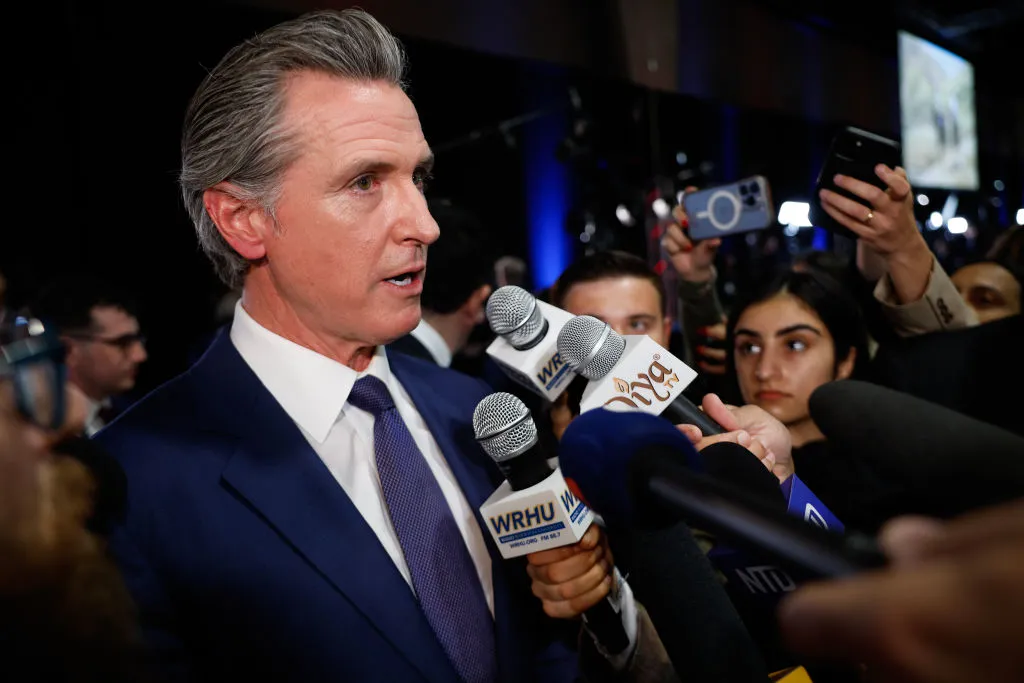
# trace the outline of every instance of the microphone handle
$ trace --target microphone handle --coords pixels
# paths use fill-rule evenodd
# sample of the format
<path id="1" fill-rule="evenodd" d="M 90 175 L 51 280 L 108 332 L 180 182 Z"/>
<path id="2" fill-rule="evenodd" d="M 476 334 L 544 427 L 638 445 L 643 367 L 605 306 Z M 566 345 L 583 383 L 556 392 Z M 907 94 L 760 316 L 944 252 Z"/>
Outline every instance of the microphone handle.
<path id="1" fill-rule="evenodd" d="M 684 396 L 680 395 L 673 402 L 669 404 L 661 414 L 661 417 L 668 419 L 674 424 L 689 424 L 698 427 L 701 431 L 704 437 L 722 434 L 726 432 L 724 428 L 697 407 Z"/>
<path id="2" fill-rule="evenodd" d="M 603 649 L 611 655 L 615 655 L 625 650 L 629 643 L 628 637 L 625 631 L 620 613 L 616 611 L 611 602 L 610 596 L 583 612 L 582 617 L 591 633 L 595 636 Z"/>

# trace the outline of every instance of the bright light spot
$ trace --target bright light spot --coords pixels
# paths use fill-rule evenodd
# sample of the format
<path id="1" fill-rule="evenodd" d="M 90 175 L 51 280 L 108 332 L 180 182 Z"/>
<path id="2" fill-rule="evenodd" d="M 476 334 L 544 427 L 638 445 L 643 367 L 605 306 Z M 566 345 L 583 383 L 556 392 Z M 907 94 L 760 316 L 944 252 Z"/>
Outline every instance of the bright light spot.
<path id="1" fill-rule="evenodd" d="M 924 194 L 918 194 L 917 197 L 917 202 L 922 206 L 929 206 L 930 200 L 928 196 Z"/>
<path id="2" fill-rule="evenodd" d="M 783 225 L 795 227 L 796 228 L 812 226 L 809 216 L 810 205 L 806 202 L 786 201 L 781 204 L 778 216 L 778 222 Z"/>
<path id="3" fill-rule="evenodd" d="M 688 160 L 687 154 L 681 151 L 676 154 L 676 160 L 678 165 L 682 166 L 686 164 Z"/>
<path id="4" fill-rule="evenodd" d="M 947 230 L 952 234 L 963 234 L 967 232 L 968 226 L 967 220 L 962 217 L 952 217 L 947 224 Z"/>
<path id="5" fill-rule="evenodd" d="M 591 235 L 587 232 L 584 232 L 579 235 L 579 238 L 580 242 L 585 243 L 589 243 L 591 239 Z"/>
<path id="6" fill-rule="evenodd" d="M 616 209 L 616 215 L 618 219 L 623 225 L 630 226 L 634 225 L 635 223 L 631 213 L 625 205 L 619 204 Z"/>
<path id="7" fill-rule="evenodd" d="M 995 190 L 1000 192 L 1004 190 L 1005 189 L 1005 185 L 1002 180 L 995 180 L 993 184 Z"/>
<path id="8" fill-rule="evenodd" d="M 941 213 L 937 212 L 932 212 L 929 219 L 929 223 L 932 229 L 938 229 L 942 227 L 943 223 L 943 218 Z"/>
<path id="9" fill-rule="evenodd" d="M 786 225 L 783 229 L 784 234 L 789 237 L 794 237 L 800 232 L 800 228 L 794 225 Z"/>
<path id="10" fill-rule="evenodd" d="M 1016 215 L 1016 223 L 1019 225 L 1024 225 L 1024 208 L 1022 208 L 1017 210 Z"/>
<path id="11" fill-rule="evenodd" d="M 671 208 L 666 200 L 659 197 L 652 202 L 652 209 L 659 219 L 665 219 L 669 217 L 671 213 Z"/>

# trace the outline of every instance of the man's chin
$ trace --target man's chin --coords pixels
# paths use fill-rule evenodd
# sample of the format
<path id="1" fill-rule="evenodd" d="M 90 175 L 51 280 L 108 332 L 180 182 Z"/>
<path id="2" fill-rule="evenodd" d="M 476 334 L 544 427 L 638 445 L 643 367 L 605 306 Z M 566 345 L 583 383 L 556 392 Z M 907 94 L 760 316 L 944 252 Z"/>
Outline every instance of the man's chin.
<path id="1" fill-rule="evenodd" d="M 421 309 L 417 301 L 414 311 L 404 311 L 400 314 L 395 316 L 393 322 L 389 325 L 387 330 L 383 330 L 379 336 L 381 346 L 395 341 L 409 334 L 419 325 L 421 318 Z"/>

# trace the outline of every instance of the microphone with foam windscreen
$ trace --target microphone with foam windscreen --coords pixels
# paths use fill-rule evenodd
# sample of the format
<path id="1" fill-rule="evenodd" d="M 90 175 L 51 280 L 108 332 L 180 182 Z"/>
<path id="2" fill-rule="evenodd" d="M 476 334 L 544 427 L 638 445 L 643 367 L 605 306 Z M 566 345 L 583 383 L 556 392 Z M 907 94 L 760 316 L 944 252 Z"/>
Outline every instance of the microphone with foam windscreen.
<path id="1" fill-rule="evenodd" d="M 890 479 L 898 480 L 907 498 L 903 511 L 947 517 L 1024 496 L 1024 438 L 930 402 L 867 382 L 844 380 L 820 386 L 809 398 L 810 415 L 828 440 L 829 448 L 866 462 Z"/>
<path id="2" fill-rule="evenodd" d="M 473 422 L 476 439 L 504 474 L 505 482 L 481 505 L 480 512 L 501 554 L 506 559 L 573 544 L 579 541 L 594 520 L 593 512 L 569 490 L 559 470 L 550 467 L 540 449 L 537 429 L 529 410 L 521 400 L 511 394 L 498 392 L 481 399 L 474 412 Z M 608 653 L 618 654 L 627 648 L 629 640 L 616 604 L 609 598 L 588 609 L 583 616 L 588 628 Z"/>
<path id="3" fill-rule="evenodd" d="M 486 317 L 491 330 L 498 336 L 487 349 L 487 353 L 512 380 L 549 401 L 554 401 L 567 387 L 575 375 L 562 359 L 556 344 L 558 333 L 572 317 L 569 313 L 537 299 L 528 291 L 518 286 L 508 285 L 498 289 L 491 294 L 486 305 Z"/>
<path id="4" fill-rule="evenodd" d="M 620 335 L 607 324 L 593 316 L 577 316 L 566 323 L 558 334 L 557 347 L 562 359 L 576 372 L 590 380 L 580 399 L 579 408 L 581 413 L 600 407 L 616 409 L 634 409 L 666 418 L 674 424 L 690 424 L 699 427 L 705 437 L 726 431 L 690 401 L 682 393 L 698 374 L 646 335 Z"/>

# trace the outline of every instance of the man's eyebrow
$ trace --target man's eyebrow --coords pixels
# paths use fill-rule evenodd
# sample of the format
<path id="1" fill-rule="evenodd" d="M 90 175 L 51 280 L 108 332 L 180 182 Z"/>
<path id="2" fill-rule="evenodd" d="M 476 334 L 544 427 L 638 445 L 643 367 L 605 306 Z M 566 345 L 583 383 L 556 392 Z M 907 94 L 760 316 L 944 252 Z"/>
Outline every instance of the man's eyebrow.
<path id="1" fill-rule="evenodd" d="M 366 174 L 386 174 L 396 171 L 398 167 L 395 163 L 370 157 L 355 159 L 343 167 L 338 174 L 338 180 L 339 184 Z M 428 172 L 432 171 L 435 161 L 433 152 L 429 152 L 421 157 L 416 166 Z"/>

